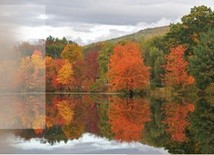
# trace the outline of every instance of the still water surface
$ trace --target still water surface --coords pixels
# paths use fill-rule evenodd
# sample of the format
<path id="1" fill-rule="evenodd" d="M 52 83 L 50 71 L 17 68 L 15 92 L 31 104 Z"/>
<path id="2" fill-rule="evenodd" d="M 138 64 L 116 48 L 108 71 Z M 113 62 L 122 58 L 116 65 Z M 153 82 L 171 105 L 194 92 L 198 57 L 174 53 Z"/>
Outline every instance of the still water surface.
<path id="1" fill-rule="evenodd" d="M 44 100 L 43 96 L 35 95 L 28 95 L 24 97 L 23 96 L 13 99 L 18 102 L 13 104 L 13 108 L 10 114 L 7 110 L 7 114 L 15 116 L 6 118 L 1 107 L 1 122 L 11 125 L 12 120 L 16 117 L 16 125 L 12 124 L 18 128 L 1 129 L 0 153 L 131 153 L 149 153 L 154 154 L 165 153 L 214 153 L 214 109 L 213 105 L 203 98 L 193 101 L 183 98 L 167 101 L 163 99 L 156 99 L 144 97 L 136 97 L 131 99 L 112 95 L 47 95 L 45 105 L 41 104 Z M 3 103 L 5 97 L 0 99 Z"/>

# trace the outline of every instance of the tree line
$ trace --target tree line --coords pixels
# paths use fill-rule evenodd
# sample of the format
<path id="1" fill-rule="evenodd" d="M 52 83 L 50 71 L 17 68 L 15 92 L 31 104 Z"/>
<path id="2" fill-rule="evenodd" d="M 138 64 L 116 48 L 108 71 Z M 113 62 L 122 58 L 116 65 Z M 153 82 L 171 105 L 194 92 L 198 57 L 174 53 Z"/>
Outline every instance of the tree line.
<path id="1" fill-rule="evenodd" d="M 116 92 L 120 91 L 129 93 L 131 95 L 135 93 L 157 88 L 184 89 L 195 87 L 204 90 L 214 82 L 214 43 L 214 12 L 209 8 L 205 6 L 199 6 L 191 9 L 191 12 L 181 18 L 181 22 L 176 24 L 171 24 L 169 32 L 163 35 L 155 36 L 148 38 L 125 39 L 118 42 L 113 42 L 109 41 L 99 42 L 90 46 L 81 46 L 74 42 L 68 41 L 65 37 L 60 39 L 49 36 L 45 41 L 41 41 L 34 44 L 27 42 L 21 44 L 15 48 L 18 60 L 13 64 L 18 67 L 16 75 L 16 79 L 13 83 L 14 89 L 26 91 L 31 90 L 35 90 L 56 91 L 89 91 Z M 8 62 L 1 63 L 0 72 L 4 72 L 4 67 Z M 0 86 L 7 91 L 7 86 Z"/>

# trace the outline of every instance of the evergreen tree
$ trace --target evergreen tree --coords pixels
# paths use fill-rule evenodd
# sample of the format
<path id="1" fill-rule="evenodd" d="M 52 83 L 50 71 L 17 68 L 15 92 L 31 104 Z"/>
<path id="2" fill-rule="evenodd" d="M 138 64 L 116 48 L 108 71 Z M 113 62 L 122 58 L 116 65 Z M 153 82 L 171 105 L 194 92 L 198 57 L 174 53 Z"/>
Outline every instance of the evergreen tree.
<path id="1" fill-rule="evenodd" d="M 194 55 L 190 61 L 191 70 L 192 76 L 193 74 L 196 80 L 196 85 L 201 89 L 205 89 L 209 84 L 214 82 L 214 29 L 210 29 L 208 32 L 202 35 L 200 40 L 200 44 L 194 48 Z"/>

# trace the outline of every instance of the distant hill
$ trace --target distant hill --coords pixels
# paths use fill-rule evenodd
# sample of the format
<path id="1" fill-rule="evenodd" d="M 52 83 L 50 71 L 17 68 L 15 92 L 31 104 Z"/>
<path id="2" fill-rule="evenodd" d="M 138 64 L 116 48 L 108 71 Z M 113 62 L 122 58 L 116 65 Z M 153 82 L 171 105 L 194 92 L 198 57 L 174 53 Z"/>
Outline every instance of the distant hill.
<path id="1" fill-rule="evenodd" d="M 124 40 L 134 40 L 138 41 L 143 38 L 146 38 L 144 39 L 156 36 L 158 36 L 166 34 L 169 30 L 170 29 L 169 26 L 164 26 L 162 27 L 148 28 L 137 32 L 132 34 L 127 35 L 117 38 L 109 40 L 106 41 L 110 41 L 117 42 Z"/>
<path id="2" fill-rule="evenodd" d="M 168 26 L 163 26 L 161 27 L 149 28 L 139 31 L 135 33 L 131 34 L 116 38 L 108 40 L 95 43 L 94 43 L 84 46 L 84 49 L 87 51 L 92 49 L 96 47 L 101 45 L 103 43 L 109 42 L 116 43 L 121 41 L 130 40 L 140 41 L 142 39 L 146 39 L 151 37 L 160 36 L 166 34 L 168 31 L 169 33 L 170 27 Z"/>

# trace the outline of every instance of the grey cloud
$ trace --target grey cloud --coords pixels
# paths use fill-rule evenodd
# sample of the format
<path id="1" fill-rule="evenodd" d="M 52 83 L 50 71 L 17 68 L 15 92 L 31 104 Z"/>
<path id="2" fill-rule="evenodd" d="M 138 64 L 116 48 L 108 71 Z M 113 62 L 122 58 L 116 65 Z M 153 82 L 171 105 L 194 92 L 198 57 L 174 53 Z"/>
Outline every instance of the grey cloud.
<path id="1" fill-rule="evenodd" d="M 85 26 L 81 27 L 74 27 L 73 30 L 78 32 L 82 32 L 89 33 L 93 31 L 87 27 L 83 27 Z"/>
<path id="2" fill-rule="evenodd" d="M 0 5 L 1 9 L 0 14 L 1 23 L 6 24 L 10 24 L 16 26 L 23 26 L 21 25 L 28 26 L 40 26 L 45 24 L 45 21 L 37 18 L 40 14 L 45 14 L 45 8 L 44 6 L 34 5 L 27 5 L 29 6 L 23 5 Z"/>
<path id="3" fill-rule="evenodd" d="M 85 7 L 85 1 L 81 0 L 76 3 L 72 3 L 69 5 L 63 6 L 65 5 L 58 5 L 53 3 L 53 2 L 47 5 L 47 14 L 56 14 L 55 19 L 51 21 L 51 20 L 46 23 L 54 26 L 61 26 L 61 24 L 68 24 L 72 22 L 70 21 L 77 22 L 81 22 L 97 24 L 121 25 L 133 25 L 141 21 L 150 22 L 154 22 L 162 17 L 171 18 L 176 18 L 182 14 L 182 9 L 174 9 L 173 6 L 175 4 L 164 4 L 158 5 L 160 4 L 150 5 L 132 5 L 132 3 L 128 4 L 124 3 L 117 3 L 110 1 L 107 3 L 95 1 L 92 4 L 88 3 L 87 7 Z M 180 4 L 184 11 L 189 9 L 184 6 Z M 79 7 L 79 3 L 82 2 L 83 6 Z M 165 5 L 165 7 L 162 6 Z"/>
<path id="4" fill-rule="evenodd" d="M 83 0 L 74 1 L 74 0 L 67 1 L 69 0 L 65 0 L 57 1 L 47 0 L 46 4 L 47 6 L 47 14 L 56 14 L 56 19 L 48 22 L 48 24 L 55 26 L 60 26 L 61 22 L 64 24 L 68 24 L 72 22 L 81 22 L 97 24 L 122 25 L 134 25 L 137 23 L 142 21 L 150 23 L 154 22 L 158 20 L 163 17 L 172 19 L 176 19 L 181 16 L 188 12 L 190 8 L 201 3 L 191 0 L 187 2 L 183 0 L 177 0 L 173 1 L 167 0 L 155 0 L 151 1 L 139 0 Z M 203 1 L 202 5 L 203 4 L 209 4 L 209 6 L 214 6 L 210 1 Z"/>
<path id="5" fill-rule="evenodd" d="M 30 6 L 26 7 L 27 6 L 5 5 L 0 5 L 0 22 L 1 20 L 0 27 L 0 48 L 1 46 L 0 53 L 0 59 L 10 59 L 14 57 L 13 48 L 16 44 L 18 42 L 22 41 L 21 36 L 25 35 L 29 32 L 25 32 L 21 33 L 20 30 L 21 26 L 25 25 L 26 26 L 39 26 L 43 24 L 45 22 L 41 22 L 41 20 L 35 19 L 40 13 L 44 13 L 44 6 L 43 8 L 34 6 Z M 2 4 L 2 1 L 0 1 L 0 4 Z"/>
<path id="6" fill-rule="evenodd" d="M 8 9 L 8 13 L 1 10 L 0 13 L 5 15 L 5 17 L 1 16 L 4 21 L 0 23 L 8 23 L 21 26 L 38 27 L 45 24 L 53 29 L 51 31 L 55 31 L 55 34 L 61 36 L 60 32 L 56 32 L 57 28 L 69 27 L 71 31 L 62 35 L 68 36 L 68 34 L 72 32 L 72 38 L 81 44 L 86 43 L 92 42 L 108 38 L 117 37 L 128 33 L 132 33 L 143 28 L 158 26 L 170 23 L 161 19 L 166 19 L 171 22 L 178 21 L 179 18 L 188 13 L 192 7 L 200 5 L 206 5 L 214 9 L 214 0 L 172 0 L 108 0 L 40 0 L 0 0 L 0 5 L 17 5 L 15 9 L 13 10 Z M 108 28 L 104 29 L 100 32 L 95 31 L 96 27 L 101 27 L 104 25 L 115 26 L 118 28 L 114 29 Z M 48 18 L 45 21 L 36 17 L 45 12 Z M 119 26 L 134 28 L 131 30 L 121 30 Z M 20 14 L 14 15 L 14 10 L 20 10 Z M 21 5 L 26 5 L 25 9 L 18 7 Z M 35 8 L 40 5 L 40 10 Z M 9 16 L 13 18 L 7 18 L 6 16 Z M 101 32 L 107 31 L 104 33 Z M 49 32 L 49 30 L 45 31 Z"/>
<path id="7" fill-rule="evenodd" d="M 66 26 L 70 26 L 74 23 L 85 23 L 98 24 L 121 25 L 134 25 L 139 22 L 143 21 L 149 23 L 155 22 L 163 17 L 172 19 L 173 20 L 178 18 L 187 13 L 192 6 L 197 5 L 202 5 L 202 4 L 214 7 L 214 2 L 211 0 L 202 0 L 198 1 L 192 0 L 173 0 L 175 1 L 167 0 L 113 0 L 59 0 L 40 0 L 36 1 L 30 0 L 18 0 L 14 2 L 13 0 L 1 0 L 0 4 L 18 4 L 22 5 L 25 4 L 46 5 L 46 14 L 54 17 L 49 19 L 46 22 L 47 25 L 58 27 Z"/>
<path id="8" fill-rule="evenodd" d="M 125 32 L 117 29 L 110 29 L 109 31 L 112 33 L 119 34 L 123 33 Z"/>
<path id="9" fill-rule="evenodd" d="M 71 38 L 73 37 L 67 37 L 68 40 L 75 40 L 75 42 L 81 45 L 84 44 L 84 41 L 79 37 L 76 39 Z"/>

